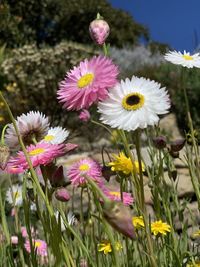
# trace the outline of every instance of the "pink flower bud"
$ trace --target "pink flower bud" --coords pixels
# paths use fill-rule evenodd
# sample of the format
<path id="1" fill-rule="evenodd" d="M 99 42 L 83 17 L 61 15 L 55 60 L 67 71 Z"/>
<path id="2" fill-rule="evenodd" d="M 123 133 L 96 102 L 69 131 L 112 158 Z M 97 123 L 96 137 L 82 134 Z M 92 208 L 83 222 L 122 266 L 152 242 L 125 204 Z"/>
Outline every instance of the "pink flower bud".
<path id="1" fill-rule="evenodd" d="M 18 236 L 11 236 L 11 243 L 15 245 L 19 244 L 18 243 Z"/>
<path id="2" fill-rule="evenodd" d="M 85 122 L 87 122 L 90 118 L 90 114 L 88 110 L 84 109 L 80 112 L 79 117 L 79 119 Z"/>
<path id="3" fill-rule="evenodd" d="M 110 28 L 108 24 L 105 20 L 101 19 L 95 19 L 90 23 L 89 30 L 91 38 L 95 41 L 94 42 L 98 44 L 98 45 L 102 45 L 106 42 L 105 41 L 109 35 L 110 31 Z"/>
<path id="4" fill-rule="evenodd" d="M 123 205 L 123 203 L 119 203 L 112 201 L 111 202 L 105 203 L 103 207 L 103 213 L 105 218 L 110 225 L 119 232 L 128 237 L 132 239 L 136 238 L 135 237 L 135 233 L 134 228 L 132 221 L 132 216 L 128 207 Z"/>
<path id="5" fill-rule="evenodd" d="M 59 188 L 61 189 L 57 189 L 55 193 L 55 195 L 56 199 L 63 202 L 67 202 L 70 198 L 70 195 L 68 191 L 64 188 Z"/>

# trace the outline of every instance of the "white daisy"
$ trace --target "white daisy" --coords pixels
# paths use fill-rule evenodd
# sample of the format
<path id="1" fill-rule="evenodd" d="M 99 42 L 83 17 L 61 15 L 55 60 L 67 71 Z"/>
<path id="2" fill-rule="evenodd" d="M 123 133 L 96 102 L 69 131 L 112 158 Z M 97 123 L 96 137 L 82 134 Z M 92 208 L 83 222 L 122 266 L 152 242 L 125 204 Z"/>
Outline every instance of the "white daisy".
<path id="1" fill-rule="evenodd" d="M 105 101 L 99 103 L 98 110 L 101 114 L 100 120 L 104 123 L 109 125 L 113 128 L 123 129 L 129 131 L 134 130 L 138 128 L 145 128 L 149 125 L 154 125 L 158 123 L 159 119 L 158 114 L 163 114 L 167 113 L 170 106 L 170 102 L 169 97 L 167 93 L 164 88 L 160 88 L 160 84 L 154 81 L 148 80 L 150 79 L 140 78 L 133 76 L 131 80 L 127 79 L 118 84 L 109 92 L 108 97 Z"/>
<path id="2" fill-rule="evenodd" d="M 49 123 L 48 118 L 45 117 L 42 113 L 38 112 L 30 111 L 30 112 L 26 114 L 22 114 L 21 116 L 17 117 L 16 122 L 19 132 L 22 138 L 25 145 L 29 145 L 34 142 L 33 141 L 33 137 L 37 141 L 41 141 L 47 133 L 49 128 Z M 7 145 L 11 148 L 18 148 L 19 145 L 18 140 L 13 124 L 9 124 L 8 128 L 6 130 L 5 141 Z"/>
<path id="3" fill-rule="evenodd" d="M 165 54 L 164 58 L 168 61 L 174 64 L 178 65 L 182 65 L 184 67 L 191 68 L 195 67 L 200 68 L 200 54 L 198 53 L 196 53 L 192 55 L 184 50 L 184 51 L 183 55 L 180 51 L 169 51 L 169 52 Z"/>
<path id="4" fill-rule="evenodd" d="M 12 187 L 8 189 L 8 191 L 6 193 L 6 198 L 7 202 L 13 206 L 22 206 L 23 201 L 22 196 L 22 186 L 16 185 L 12 185 Z"/>
<path id="5" fill-rule="evenodd" d="M 48 131 L 47 135 L 44 137 L 43 141 L 48 142 L 46 143 L 56 144 L 60 144 L 64 142 L 68 136 L 69 135 L 69 131 L 65 130 L 67 129 L 62 129 L 64 128 L 57 126 L 59 127 L 51 127 Z"/>

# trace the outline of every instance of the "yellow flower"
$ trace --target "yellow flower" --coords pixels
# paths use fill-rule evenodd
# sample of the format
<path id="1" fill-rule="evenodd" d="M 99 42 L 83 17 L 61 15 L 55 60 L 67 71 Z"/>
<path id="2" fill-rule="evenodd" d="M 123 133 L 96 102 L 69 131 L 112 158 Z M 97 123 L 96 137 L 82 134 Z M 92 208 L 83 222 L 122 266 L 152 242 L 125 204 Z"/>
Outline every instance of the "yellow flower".
<path id="1" fill-rule="evenodd" d="M 104 240 L 102 243 L 98 244 L 98 251 L 101 252 L 103 251 L 105 255 L 113 251 L 112 250 L 111 244 L 108 240 Z M 115 244 L 115 248 L 118 252 L 121 248 L 122 250 L 122 245 L 118 242 L 116 242 Z"/>
<path id="2" fill-rule="evenodd" d="M 3 116 L 0 115 L 0 122 L 3 122 L 5 120 Z"/>
<path id="3" fill-rule="evenodd" d="M 192 262 L 186 265 L 186 267 L 200 267 L 200 262 L 198 262 L 200 261 L 196 262 L 193 264 Z"/>
<path id="4" fill-rule="evenodd" d="M 200 230 L 198 230 L 191 235 L 194 237 L 200 237 Z"/>
<path id="5" fill-rule="evenodd" d="M 138 161 L 134 161 L 134 166 L 132 163 L 131 159 L 124 154 L 124 152 L 120 152 L 119 155 L 113 154 L 115 161 L 108 163 L 108 166 L 111 166 L 111 170 L 114 171 L 120 171 L 127 175 L 131 173 L 132 171 L 136 173 L 139 173 L 139 163 Z M 142 162 L 142 171 L 144 171 L 144 165 Z"/>
<path id="6" fill-rule="evenodd" d="M 160 220 L 158 221 L 152 222 L 151 225 L 151 230 L 152 232 L 155 236 L 159 234 L 166 235 L 166 233 L 171 231 L 171 226 L 169 224 L 165 223 Z"/>
<path id="7" fill-rule="evenodd" d="M 144 227 L 144 221 L 142 216 L 138 216 L 140 217 L 133 217 L 132 220 L 133 224 L 136 229 L 139 229 Z"/>

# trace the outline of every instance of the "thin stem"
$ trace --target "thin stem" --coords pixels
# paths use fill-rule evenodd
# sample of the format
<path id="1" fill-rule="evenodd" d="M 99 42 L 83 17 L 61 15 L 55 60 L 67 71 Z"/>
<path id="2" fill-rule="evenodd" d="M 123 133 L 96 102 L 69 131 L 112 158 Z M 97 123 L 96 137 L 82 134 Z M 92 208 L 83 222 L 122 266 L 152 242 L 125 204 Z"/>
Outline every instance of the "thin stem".
<path id="1" fill-rule="evenodd" d="M 3 128 L 1 136 L 1 144 L 4 145 L 5 143 L 4 138 L 6 129 L 9 125 L 10 124 L 6 124 Z"/>

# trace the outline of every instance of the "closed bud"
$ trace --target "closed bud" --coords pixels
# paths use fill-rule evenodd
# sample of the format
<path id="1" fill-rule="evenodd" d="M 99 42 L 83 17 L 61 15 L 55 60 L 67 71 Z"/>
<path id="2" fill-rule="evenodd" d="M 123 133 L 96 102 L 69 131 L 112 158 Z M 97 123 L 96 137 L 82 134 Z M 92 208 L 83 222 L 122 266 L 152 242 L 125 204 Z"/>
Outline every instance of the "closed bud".
<path id="1" fill-rule="evenodd" d="M 89 266 L 86 259 L 80 259 L 80 267 L 88 267 Z"/>
<path id="2" fill-rule="evenodd" d="M 184 139 L 178 139 L 176 140 L 172 142 L 171 141 L 170 147 L 173 152 L 178 152 L 184 147 L 186 140 Z"/>
<path id="3" fill-rule="evenodd" d="M 175 158 L 179 158 L 179 152 L 175 152 L 171 150 L 169 152 L 172 157 Z"/>
<path id="4" fill-rule="evenodd" d="M 102 175 L 106 180 L 107 181 L 109 182 L 111 176 L 114 174 L 112 170 L 111 171 L 111 167 L 107 166 L 104 165 L 102 168 Z"/>
<path id="5" fill-rule="evenodd" d="M 105 218 L 110 225 L 119 232 L 128 237 L 132 239 L 136 238 L 135 237 L 135 233 L 134 228 L 132 221 L 132 216 L 128 207 L 123 205 L 123 203 L 113 202 L 115 201 L 108 201 L 110 202 L 106 202 L 103 206 L 103 213 Z"/>
<path id="6" fill-rule="evenodd" d="M 109 35 L 110 31 L 110 28 L 107 22 L 104 20 L 100 18 L 101 19 L 96 19 L 91 22 L 89 28 L 90 35 L 92 39 L 93 39 L 95 43 L 99 45 L 103 45 L 105 42 L 105 41 Z"/>
<path id="7" fill-rule="evenodd" d="M 60 188 L 55 191 L 55 195 L 56 199 L 60 201 L 65 202 L 69 201 L 70 197 L 70 195 L 68 191 L 66 191 L 68 190 L 64 188 Z"/>
<path id="8" fill-rule="evenodd" d="M 6 145 L 2 145 L 1 143 L 0 148 L 0 167 L 3 171 L 5 169 L 10 156 L 10 152 L 8 147 Z"/>
<path id="9" fill-rule="evenodd" d="M 167 141 L 165 136 L 157 136 L 159 137 L 154 137 L 153 140 L 154 146 L 159 149 L 162 149 L 166 147 Z"/>

